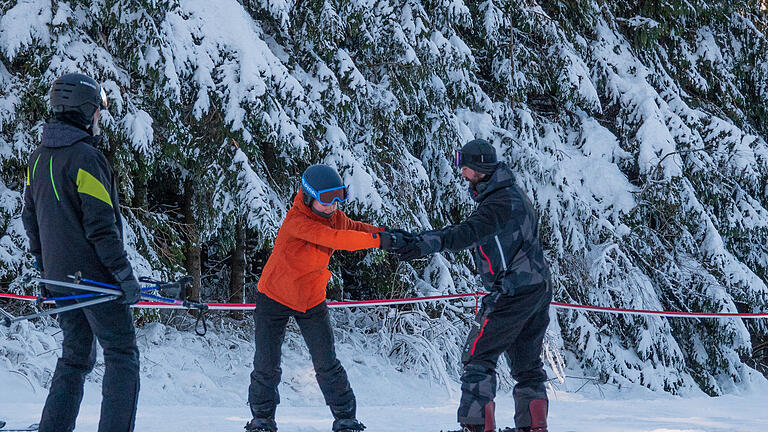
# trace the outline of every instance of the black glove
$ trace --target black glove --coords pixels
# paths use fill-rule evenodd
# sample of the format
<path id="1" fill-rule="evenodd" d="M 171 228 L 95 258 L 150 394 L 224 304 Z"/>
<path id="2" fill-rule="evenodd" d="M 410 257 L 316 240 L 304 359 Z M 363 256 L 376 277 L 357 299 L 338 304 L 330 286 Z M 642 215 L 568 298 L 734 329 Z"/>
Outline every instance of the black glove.
<path id="1" fill-rule="evenodd" d="M 398 258 L 401 261 L 408 261 L 420 258 L 428 255 L 432 253 L 429 249 L 427 244 L 423 241 L 419 240 L 411 243 L 402 248 L 398 252 L 399 255 Z"/>
<path id="2" fill-rule="evenodd" d="M 393 229 L 391 230 L 386 230 L 393 233 L 397 233 L 402 235 L 407 243 L 410 242 L 417 240 L 419 236 L 406 230 L 400 229 Z"/>
<path id="3" fill-rule="evenodd" d="M 123 297 L 120 303 L 129 305 L 136 304 L 140 300 L 141 294 L 141 288 L 138 281 L 134 278 L 128 280 L 119 282 L 120 289 L 123 291 Z"/>
<path id="4" fill-rule="evenodd" d="M 140 299 L 141 295 L 141 288 L 133 273 L 131 268 L 128 267 L 119 271 L 114 274 L 115 278 L 118 282 L 120 289 L 123 293 L 123 297 L 118 301 L 123 304 L 129 304 L 129 305 L 137 303 Z"/>
<path id="5" fill-rule="evenodd" d="M 402 230 L 394 230 L 390 231 L 384 231 L 377 233 L 380 237 L 380 249 L 396 252 L 401 248 L 407 245 L 409 241 L 413 241 L 402 233 L 407 233 L 409 236 L 414 237 L 413 235 Z"/>
<path id="6" fill-rule="evenodd" d="M 399 255 L 398 259 L 402 261 L 408 261 L 423 257 L 442 250 L 442 239 L 440 236 L 438 231 L 426 231 L 418 235 L 414 235 L 414 239 L 406 243 L 406 245 L 397 251 Z"/>

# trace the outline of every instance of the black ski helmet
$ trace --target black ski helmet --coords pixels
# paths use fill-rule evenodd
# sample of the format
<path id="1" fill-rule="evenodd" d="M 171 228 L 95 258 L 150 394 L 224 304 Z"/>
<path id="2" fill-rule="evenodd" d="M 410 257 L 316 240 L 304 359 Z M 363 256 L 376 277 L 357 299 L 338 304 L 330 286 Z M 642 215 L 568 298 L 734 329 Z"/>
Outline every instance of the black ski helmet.
<path id="1" fill-rule="evenodd" d="M 69 73 L 57 78 L 52 84 L 49 96 L 52 109 L 57 118 L 70 121 L 86 128 L 91 126 L 95 112 L 100 109 L 106 109 L 107 105 L 106 95 L 98 82 L 84 74 L 76 73 Z"/>
<path id="2" fill-rule="evenodd" d="M 315 164 L 307 168 L 302 175 L 301 184 L 302 182 L 302 192 L 304 203 L 311 208 L 312 201 L 316 199 L 320 192 L 332 190 L 344 190 L 344 195 L 343 199 L 336 199 L 343 203 L 346 199 L 346 189 L 340 176 L 335 169 L 327 165 L 321 164 Z"/>

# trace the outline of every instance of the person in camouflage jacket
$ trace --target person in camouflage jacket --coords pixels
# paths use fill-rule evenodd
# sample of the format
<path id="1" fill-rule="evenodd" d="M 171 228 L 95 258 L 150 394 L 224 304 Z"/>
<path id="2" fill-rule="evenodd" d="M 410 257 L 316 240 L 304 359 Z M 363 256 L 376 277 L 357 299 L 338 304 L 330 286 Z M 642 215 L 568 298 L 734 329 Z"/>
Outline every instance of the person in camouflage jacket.
<path id="1" fill-rule="evenodd" d="M 498 162 L 495 150 L 486 140 L 469 141 L 456 155 L 455 165 L 461 167 L 462 175 L 469 183 L 469 191 L 478 206 L 466 220 L 439 230 L 426 231 L 415 236 L 399 251 L 401 260 L 410 260 L 446 250 L 453 251 L 471 249 L 478 272 L 489 294 L 485 296 L 463 351 L 462 395 L 458 412 L 458 422 L 469 432 L 495 430 L 494 416 L 496 385 L 496 365 L 500 355 L 506 354 L 516 385 L 513 392 L 516 410 L 515 421 L 519 431 L 545 432 L 548 401 L 544 384 L 547 379 L 541 358 L 543 340 L 549 321 L 549 307 L 552 297 L 551 275 L 540 241 L 537 215 L 529 199 L 515 183 L 514 175 L 506 164 Z"/>

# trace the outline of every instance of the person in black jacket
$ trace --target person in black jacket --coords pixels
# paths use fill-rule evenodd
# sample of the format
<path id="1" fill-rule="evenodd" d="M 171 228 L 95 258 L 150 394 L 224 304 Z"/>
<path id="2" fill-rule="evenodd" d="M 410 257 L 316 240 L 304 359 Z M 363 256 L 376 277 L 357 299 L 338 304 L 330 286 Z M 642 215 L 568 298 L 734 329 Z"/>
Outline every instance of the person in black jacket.
<path id="1" fill-rule="evenodd" d="M 465 432 L 481 432 L 495 430 L 494 418 L 496 383 L 496 366 L 499 355 L 506 354 L 516 385 L 513 391 L 516 411 L 514 420 L 519 431 L 545 432 L 548 401 L 544 383 L 547 378 L 541 358 L 543 340 L 549 321 L 549 305 L 552 295 L 549 266 L 545 259 L 539 237 L 537 215 L 529 199 L 515 183 L 512 171 L 503 163 L 498 162 L 495 150 L 486 140 L 469 141 L 456 155 L 456 164 L 469 184 L 469 192 L 478 205 L 474 212 L 463 222 L 438 230 L 422 232 L 399 251 L 401 260 L 410 260 L 445 250 L 455 251 L 472 248 L 475 263 L 484 285 L 489 292 L 485 297 L 463 351 L 462 395 L 458 412 L 458 421 Z"/>
<path id="2" fill-rule="evenodd" d="M 97 339 L 104 351 L 105 369 L 102 386 L 103 396 L 99 432 L 133 430 L 139 390 L 139 359 L 132 316 L 129 306 L 139 300 L 140 288 L 124 249 L 118 194 L 113 172 L 104 155 L 96 147 L 100 141 L 98 130 L 101 109 L 106 107 L 106 96 L 96 80 L 81 74 L 65 74 L 53 82 L 49 99 L 56 118 L 44 125 L 41 144 L 29 158 L 22 218 L 36 267 L 45 278 L 60 281 L 72 281 L 67 277 L 79 271 L 84 278 L 119 285 L 125 295 L 118 300 L 58 314 L 58 318 L 63 334 L 62 354 L 57 364 L 38 430 L 44 432 L 73 431 L 83 394 L 84 380 L 95 364 Z M 65 295 L 73 292 L 49 283 L 46 288 L 52 293 Z M 56 306 L 71 305 L 76 300 L 59 300 Z"/>

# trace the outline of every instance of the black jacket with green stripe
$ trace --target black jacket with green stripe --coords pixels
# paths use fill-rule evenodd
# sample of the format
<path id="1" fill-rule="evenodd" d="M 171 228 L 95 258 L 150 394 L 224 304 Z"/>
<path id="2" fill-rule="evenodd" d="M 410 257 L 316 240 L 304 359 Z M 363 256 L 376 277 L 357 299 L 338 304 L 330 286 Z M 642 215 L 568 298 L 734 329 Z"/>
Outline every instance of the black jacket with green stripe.
<path id="1" fill-rule="evenodd" d="M 28 163 L 27 182 L 22 220 L 30 242 L 30 252 L 42 265 L 45 278 L 62 281 L 70 281 L 68 276 L 80 271 L 83 277 L 109 283 L 132 276 L 131 268 L 124 248 L 117 190 L 112 170 L 103 153 L 93 146 L 96 139 L 83 130 L 64 122 L 53 121 L 44 125 L 41 144 L 31 155 Z M 48 285 L 48 289 L 59 292 L 70 292 L 65 289 Z"/>

